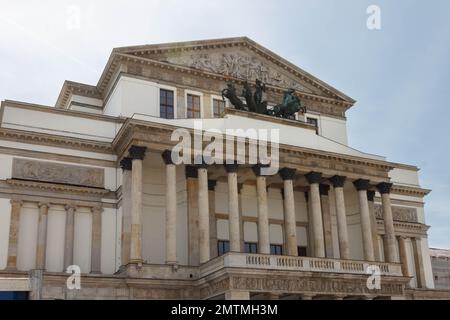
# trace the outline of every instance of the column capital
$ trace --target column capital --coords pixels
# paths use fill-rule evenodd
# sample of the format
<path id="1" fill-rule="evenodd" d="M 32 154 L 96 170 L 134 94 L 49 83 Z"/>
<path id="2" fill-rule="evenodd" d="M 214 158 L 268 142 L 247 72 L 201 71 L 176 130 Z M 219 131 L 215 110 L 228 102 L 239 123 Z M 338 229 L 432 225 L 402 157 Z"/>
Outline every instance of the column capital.
<path id="1" fill-rule="evenodd" d="M 306 178 L 309 184 L 320 183 L 320 181 L 322 177 L 322 173 L 312 171 L 305 175 Z"/>
<path id="2" fill-rule="evenodd" d="M 38 206 L 41 210 L 41 208 L 46 208 L 48 209 L 50 205 L 48 204 L 50 203 L 44 202 L 40 202 L 39 204 L 38 202 Z"/>
<path id="3" fill-rule="evenodd" d="M 129 150 L 130 157 L 134 160 L 142 160 L 144 159 L 147 148 L 148 147 L 142 146 L 140 146 L 132 145 Z"/>
<path id="4" fill-rule="evenodd" d="M 68 204 L 66 205 L 65 206 L 65 210 L 67 211 L 71 210 L 76 211 L 77 207 L 77 206 L 72 204 Z"/>
<path id="5" fill-rule="evenodd" d="M 380 183 L 376 186 L 380 194 L 389 194 L 391 190 L 393 184 L 391 183 L 385 182 L 381 182 L 383 183 Z"/>
<path id="6" fill-rule="evenodd" d="M 17 206 L 21 207 L 23 205 L 23 201 L 21 200 L 15 199 L 11 199 L 10 202 L 12 206 Z"/>
<path id="7" fill-rule="evenodd" d="M 123 171 L 131 171 L 132 169 L 132 158 L 130 157 L 124 157 L 120 162 L 120 166 Z"/>
<path id="8" fill-rule="evenodd" d="M 330 185 L 324 184 L 319 184 L 319 191 L 321 196 L 328 196 L 328 194 L 330 189 Z"/>
<path id="9" fill-rule="evenodd" d="M 260 176 L 264 176 L 264 177 L 267 175 L 263 175 L 262 172 L 262 168 L 269 167 L 269 165 L 257 164 L 253 166 L 252 169 L 255 175 L 259 177 Z"/>
<path id="10" fill-rule="evenodd" d="M 185 172 L 186 178 L 198 178 L 198 174 L 197 167 L 191 165 L 187 165 L 186 167 L 185 165 Z"/>
<path id="11" fill-rule="evenodd" d="M 369 190 L 368 189 L 370 185 L 370 181 L 366 179 L 359 179 L 354 181 L 353 180 L 353 185 L 354 185 L 357 191 L 365 190 Z"/>
<path id="12" fill-rule="evenodd" d="M 336 175 L 328 179 L 332 182 L 332 183 L 335 188 L 343 187 L 345 183 L 346 178 L 347 177 L 343 176 Z"/>
<path id="13" fill-rule="evenodd" d="M 91 212 L 94 214 L 98 214 L 103 212 L 103 207 L 101 206 L 95 206 L 91 207 Z"/>
<path id="14" fill-rule="evenodd" d="M 238 171 L 239 165 L 235 162 L 236 163 L 228 164 L 224 164 L 225 169 L 227 173 L 236 173 Z"/>
<path id="15" fill-rule="evenodd" d="M 214 191 L 216 186 L 217 182 L 216 180 L 208 180 L 208 190 L 210 191 Z"/>
<path id="16" fill-rule="evenodd" d="M 294 169 L 285 167 L 279 170 L 279 174 L 283 180 L 293 180 L 295 176 L 296 172 L 296 169 Z"/>
<path id="17" fill-rule="evenodd" d="M 163 151 L 161 155 L 165 164 L 167 165 L 172 164 L 174 164 L 172 158 L 172 152 L 170 150 L 167 150 Z"/>
<path id="18" fill-rule="evenodd" d="M 367 197 L 368 201 L 373 202 L 374 202 L 375 192 L 374 190 L 368 190 L 367 193 Z"/>

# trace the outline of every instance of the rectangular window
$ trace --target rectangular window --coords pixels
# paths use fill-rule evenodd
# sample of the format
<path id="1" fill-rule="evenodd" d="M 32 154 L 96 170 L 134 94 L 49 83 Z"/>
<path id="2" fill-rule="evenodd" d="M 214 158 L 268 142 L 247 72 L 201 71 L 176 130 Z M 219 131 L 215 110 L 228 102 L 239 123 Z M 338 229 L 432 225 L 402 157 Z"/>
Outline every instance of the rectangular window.
<path id="1" fill-rule="evenodd" d="M 307 256 L 307 247 L 299 246 L 297 246 L 298 256 Z"/>
<path id="2" fill-rule="evenodd" d="M 224 254 L 230 251 L 230 245 L 228 240 L 218 240 L 217 244 L 218 248 L 218 254 L 219 256 Z"/>
<path id="3" fill-rule="evenodd" d="M 170 90 L 160 89 L 160 117 L 163 118 L 170 119 L 174 119 L 174 92 Z"/>
<path id="4" fill-rule="evenodd" d="M 314 118 L 307 117 L 307 123 L 314 125 L 316 129 L 316 134 L 319 134 L 318 121 L 318 119 Z"/>
<path id="5" fill-rule="evenodd" d="M 213 99 L 213 116 L 217 118 L 218 117 L 219 117 L 224 113 L 225 107 L 225 101 L 217 99 Z"/>
<path id="6" fill-rule="evenodd" d="M 247 253 L 257 253 L 257 243 L 247 242 L 245 242 L 244 245 L 244 252 Z"/>
<path id="7" fill-rule="evenodd" d="M 270 246 L 270 253 L 273 255 L 282 255 L 282 245 L 278 245 L 272 244 Z"/>
<path id="8" fill-rule="evenodd" d="M 187 96 L 187 118 L 199 118 L 201 117 L 200 104 L 200 96 L 189 94 Z"/>

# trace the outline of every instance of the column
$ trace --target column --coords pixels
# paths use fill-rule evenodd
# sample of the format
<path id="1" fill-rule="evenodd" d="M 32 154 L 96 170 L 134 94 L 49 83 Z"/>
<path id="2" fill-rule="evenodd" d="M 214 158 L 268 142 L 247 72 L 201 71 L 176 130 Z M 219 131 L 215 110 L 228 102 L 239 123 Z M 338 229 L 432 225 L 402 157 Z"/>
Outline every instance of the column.
<path id="1" fill-rule="evenodd" d="M 397 262 L 396 255 L 396 240 L 393 221 L 392 211 L 390 197 L 390 191 L 393 183 L 384 183 L 377 184 L 377 188 L 381 195 L 382 202 L 384 223 L 385 231 L 385 249 L 386 255 L 385 260 L 388 262 Z"/>
<path id="2" fill-rule="evenodd" d="M 65 208 L 66 212 L 65 235 L 65 240 L 64 263 L 64 269 L 67 269 L 68 266 L 73 265 L 74 238 L 74 216 L 76 209 L 76 207 L 72 205 L 66 205 Z"/>
<path id="3" fill-rule="evenodd" d="M 258 253 L 265 254 L 270 254 L 269 224 L 267 196 L 266 177 L 262 175 L 261 171 L 262 167 L 260 165 L 256 165 L 252 168 L 256 176 L 257 199 L 258 215 L 258 223 L 257 227 L 258 235 Z"/>
<path id="4" fill-rule="evenodd" d="M 101 249 L 102 227 L 102 216 L 103 208 L 100 206 L 96 206 L 91 208 L 92 216 L 92 228 L 91 251 L 91 273 L 97 274 L 101 274 Z"/>
<path id="5" fill-rule="evenodd" d="M 228 182 L 228 197 L 229 219 L 229 230 L 230 252 L 240 252 L 241 247 L 240 230 L 239 203 L 238 183 L 237 178 L 238 164 L 226 164 L 225 168 L 227 172 Z"/>
<path id="6" fill-rule="evenodd" d="M 326 184 L 319 184 L 319 190 L 321 198 L 321 204 L 323 220 L 324 227 L 324 231 L 325 253 L 327 258 L 334 258 L 333 250 L 332 225 L 331 219 L 330 200 L 329 194 L 330 186 Z"/>
<path id="7" fill-rule="evenodd" d="M 122 196 L 122 222 L 121 245 L 121 265 L 127 265 L 129 261 L 130 256 L 131 238 L 130 240 L 131 234 L 131 181 L 132 159 L 129 157 L 125 157 L 119 162 L 123 172 L 122 177 L 122 186 L 121 190 Z"/>
<path id="8" fill-rule="evenodd" d="M 210 260 L 210 256 L 209 215 L 208 183 L 208 174 L 206 166 L 204 165 L 198 167 L 198 197 L 199 219 L 199 260 L 200 264 L 204 263 Z"/>
<path id="9" fill-rule="evenodd" d="M 416 277 L 417 287 L 420 288 L 427 288 L 426 282 L 425 275 L 423 260 L 423 254 L 421 242 L 421 238 L 412 238 L 413 249 L 414 255 L 414 261 L 415 265 Z"/>
<path id="10" fill-rule="evenodd" d="M 217 240 L 217 222 L 215 208 L 215 189 L 217 182 L 216 180 L 208 180 L 209 200 L 209 208 L 210 240 L 210 257 L 213 258 L 218 256 Z"/>
<path id="11" fill-rule="evenodd" d="M 165 210 L 165 233 L 166 255 L 166 264 L 177 264 L 177 238 L 176 234 L 177 232 L 176 228 L 177 224 L 177 201 L 176 178 L 176 167 L 172 160 L 170 150 L 166 150 L 161 154 L 165 164 L 166 175 Z"/>
<path id="12" fill-rule="evenodd" d="M 45 270 L 46 248 L 47 233 L 47 229 L 48 213 L 49 205 L 45 203 L 39 203 L 39 207 L 38 230 L 37 240 L 36 255 L 36 269 Z"/>
<path id="13" fill-rule="evenodd" d="M 406 237 L 402 236 L 399 236 L 398 239 L 399 246 L 400 262 L 402 266 L 402 272 L 403 276 L 407 277 L 411 277 L 413 276 L 409 267 L 409 261 L 407 251 L 407 246 Z"/>
<path id="14" fill-rule="evenodd" d="M 142 146 L 133 146 L 129 149 L 129 153 L 132 160 L 131 187 L 131 223 L 130 246 L 130 258 L 129 263 L 136 263 L 139 265 L 143 263 L 142 250 L 142 191 L 143 169 L 143 161 L 147 148 Z"/>
<path id="15" fill-rule="evenodd" d="M 367 191 L 369 187 L 369 180 L 359 179 L 353 182 L 353 183 L 358 193 L 359 204 L 361 220 L 361 224 L 363 241 L 364 257 L 366 261 L 374 261 L 375 259 L 374 253 L 373 240 L 369 207 L 367 196 Z"/>
<path id="16" fill-rule="evenodd" d="M 321 173 L 311 172 L 305 175 L 310 185 L 309 199 L 310 203 L 312 223 L 313 249 L 314 255 L 321 258 L 325 257 L 325 252 L 324 237 L 323 228 L 322 211 L 321 207 L 319 185 L 321 178 Z"/>
<path id="17" fill-rule="evenodd" d="M 374 255 L 375 261 L 381 261 L 381 257 L 380 248 L 378 241 L 378 234 L 376 216 L 375 217 L 374 201 L 375 191 L 371 190 L 367 190 L 367 195 L 369 210 L 372 234 L 372 239 L 374 251 Z"/>
<path id="18" fill-rule="evenodd" d="M 199 223 L 198 218 L 199 214 L 198 203 L 198 172 L 197 167 L 193 166 L 186 166 L 185 169 L 187 189 L 188 233 L 188 261 L 189 265 L 198 266 L 199 264 Z"/>
<path id="19" fill-rule="evenodd" d="M 15 270 L 17 267 L 17 258 L 18 238 L 20 219 L 20 215 L 21 209 L 23 202 L 18 200 L 11 199 L 10 203 L 11 203 L 10 225 L 9 232 L 8 254 L 7 263 L 7 269 Z"/>
<path id="20" fill-rule="evenodd" d="M 341 259 L 350 259 L 350 255 L 347 226 L 345 205 L 343 188 L 346 178 L 346 177 L 336 175 L 329 179 L 333 184 L 334 189 L 335 193 L 336 209 L 337 223 L 338 228 L 339 250 Z"/>
<path id="21" fill-rule="evenodd" d="M 293 185 L 293 180 L 295 176 L 296 170 L 288 168 L 284 168 L 279 171 L 280 176 L 283 180 L 283 193 L 284 209 L 285 235 L 287 255 L 294 256 L 298 256 L 297 241 L 296 225 L 295 204 Z"/>

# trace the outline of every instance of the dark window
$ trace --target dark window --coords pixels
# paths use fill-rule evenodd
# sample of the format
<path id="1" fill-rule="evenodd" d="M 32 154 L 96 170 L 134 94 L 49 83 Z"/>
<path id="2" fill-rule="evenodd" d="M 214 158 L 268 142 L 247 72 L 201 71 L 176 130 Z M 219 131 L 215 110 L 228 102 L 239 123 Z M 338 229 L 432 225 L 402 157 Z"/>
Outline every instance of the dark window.
<path id="1" fill-rule="evenodd" d="M 187 118 L 199 118 L 201 117 L 200 108 L 200 96 L 192 95 L 193 94 L 188 94 L 187 97 Z"/>
<path id="2" fill-rule="evenodd" d="M 213 113 L 214 117 L 219 117 L 224 113 L 225 107 L 225 101 L 217 99 L 213 99 Z"/>
<path id="3" fill-rule="evenodd" d="M 298 256 L 307 256 L 307 247 L 298 246 L 297 248 L 298 254 Z"/>
<path id="4" fill-rule="evenodd" d="M 278 245 L 272 244 L 270 246 L 270 253 L 273 255 L 282 255 L 282 245 Z"/>
<path id="5" fill-rule="evenodd" d="M 316 134 L 320 133 L 319 132 L 318 123 L 318 119 L 314 118 L 309 118 L 308 116 L 307 121 L 307 123 L 314 125 L 316 129 Z"/>
<path id="6" fill-rule="evenodd" d="M 218 254 L 219 256 L 224 254 L 230 251 L 230 246 L 229 241 L 225 240 L 219 240 L 217 244 L 218 246 Z"/>
<path id="7" fill-rule="evenodd" d="M 257 253 L 257 243 L 245 242 L 244 245 L 244 252 L 247 253 Z"/>
<path id="8" fill-rule="evenodd" d="M 160 89 L 160 117 L 163 118 L 170 119 L 174 119 L 174 95 L 173 91 L 168 90 Z"/>

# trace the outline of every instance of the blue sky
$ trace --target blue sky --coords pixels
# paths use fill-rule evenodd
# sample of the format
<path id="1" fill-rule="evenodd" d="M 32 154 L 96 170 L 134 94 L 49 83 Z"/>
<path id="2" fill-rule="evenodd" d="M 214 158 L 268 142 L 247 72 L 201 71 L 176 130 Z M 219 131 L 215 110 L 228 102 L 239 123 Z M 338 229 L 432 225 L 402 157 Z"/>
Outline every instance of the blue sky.
<path id="1" fill-rule="evenodd" d="M 434 190 L 426 199 L 426 221 L 431 227 L 429 234 L 430 246 L 450 248 L 450 170 L 448 166 L 450 155 L 449 140 L 450 134 L 450 18 L 450 2 L 445 0 L 421 1 L 406 0 L 386 1 L 345 0 L 241 1 L 174 1 L 44 1 L 12 1 L 0 0 L 0 100 L 13 99 L 49 105 L 54 104 L 62 84 L 65 79 L 95 84 L 113 47 L 151 43 L 204 39 L 246 35 L 355 99 L 358 103 L 347 113 L 350 145 L 363 151 L 387 156 L 388 160 L 416 165 L 421 168 L 420 177 L 422 186 Z M 378 5 L 381 10 L 381 30 L 368 30 L 366 26 L 368 5 Z"/>

